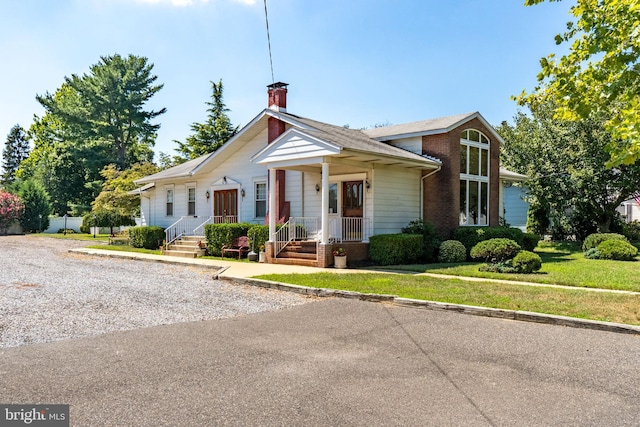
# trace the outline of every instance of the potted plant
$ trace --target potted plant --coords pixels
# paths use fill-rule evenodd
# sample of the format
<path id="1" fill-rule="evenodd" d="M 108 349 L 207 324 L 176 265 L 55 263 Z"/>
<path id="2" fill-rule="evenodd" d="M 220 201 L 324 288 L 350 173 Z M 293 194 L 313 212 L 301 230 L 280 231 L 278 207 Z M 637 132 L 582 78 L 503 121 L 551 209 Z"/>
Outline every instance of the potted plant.
<path id="1" fill-rule="evenodd" d="M 259 261 L 260 263 L 264 263 L 266 262 L 265 245 L 263 244 L 262 243 L 259 247 Z"/>
<path id="2" fill-rule="evenodd" d="M 339 268 L 343 269 L 347 267 L 347 254 L 345 249 L 341 247 L 336 247 L 332 252 L 332 253 L 334 257 L 334 268 Z"/>

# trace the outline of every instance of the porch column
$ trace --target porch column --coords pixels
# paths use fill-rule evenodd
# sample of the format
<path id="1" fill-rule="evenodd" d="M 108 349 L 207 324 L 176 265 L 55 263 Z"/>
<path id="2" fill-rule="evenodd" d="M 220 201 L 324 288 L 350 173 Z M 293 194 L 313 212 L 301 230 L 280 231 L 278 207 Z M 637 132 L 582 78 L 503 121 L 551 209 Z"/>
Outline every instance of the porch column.
<path id="1" fill-rule="evenodd" d="M 321 225 L 322 227 L 321 244 L 327 244 L 329 240 L 329 217 L 328 213 L 329 207 L 329 163 L 322 163 L 322 174 L 321 183 L 322 189 L 321 198 L 322 196 L 321 205 Z"/>
<path id="2" fill-rule="evenodd" d="M 269 168 L 269 187 L 268 192 L 269 208 L 269 241 L 274 242 L 274 234 L 276 231 L 276 188 L 276 170 Z"/>

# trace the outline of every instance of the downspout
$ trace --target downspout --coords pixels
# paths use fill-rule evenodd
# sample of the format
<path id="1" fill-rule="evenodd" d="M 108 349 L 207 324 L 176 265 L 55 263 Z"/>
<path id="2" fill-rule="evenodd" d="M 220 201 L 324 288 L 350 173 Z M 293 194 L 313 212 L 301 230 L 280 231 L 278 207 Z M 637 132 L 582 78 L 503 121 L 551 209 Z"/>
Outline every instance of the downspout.
<path id="1" fill-rule="evenodd" d="M 440 171 L 442 167 L 440 164 L 435 170 L 429 173 L 421 178 L 420 187 L 420 220 L 424 219 L 424 180 L 429 177 Z"/>

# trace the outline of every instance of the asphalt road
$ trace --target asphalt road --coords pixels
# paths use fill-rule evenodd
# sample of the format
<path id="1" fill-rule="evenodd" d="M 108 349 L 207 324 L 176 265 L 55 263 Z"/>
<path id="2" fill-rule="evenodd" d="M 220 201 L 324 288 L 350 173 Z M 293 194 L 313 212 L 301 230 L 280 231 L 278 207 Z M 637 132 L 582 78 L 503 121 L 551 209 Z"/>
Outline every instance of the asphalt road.
<path id="1" fill-rule="evenodd" d="M 0 403 L 66 403 L 71 405 L 71 425 L 78 426 L 295 426 L 401 425 L 406 426 L 640 426 L 640 336 L 519 322 L 332 298 L 291 308 L 228 319 L 183 323 L 7 349 L 0 353 Z"/>

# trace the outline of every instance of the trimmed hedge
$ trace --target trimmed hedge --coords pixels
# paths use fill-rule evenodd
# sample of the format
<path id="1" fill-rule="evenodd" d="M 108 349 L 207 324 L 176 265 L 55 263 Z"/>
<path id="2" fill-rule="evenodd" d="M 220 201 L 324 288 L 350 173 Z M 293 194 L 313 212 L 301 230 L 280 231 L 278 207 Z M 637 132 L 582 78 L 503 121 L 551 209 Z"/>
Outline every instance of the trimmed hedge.
<path id="1" fill-rule="evenodd" d="M 462 243 L 456 240 L 446 240 L 440 245 L 438 258 L 439 262 L 448 263 L 455 263 L 464 262 L 467 256 L 466 249 Z"/>
<path id="2" fill-rule="evenodd" d="M 586 238 L 583 243 L 582 250 L 587 251 L 590 249 L 598 247 L 603 242 L 608 240 L 612 240 L 627 241 L 626 237 L 620 234 L 614 233 L 593 233 Z"/>
<path id="3" fill-rule="evenodd" d="M 482 241 L 472 248 L 470 256 L 474 259 L 482 259 L 488 263 L 498 263 L 513 258 L 522 248 L 513 240 L 505 238 L 494 238 L 488 240 Z"/>
<path id="4" fill-rule="evenodd" d="M 370 237 L 369 256 L 374 263 L 378 265 L 387 265 L 408 264 L 417 263 L 424 255 L 423 234 L 386 234 L 384 235 L 375 235 Z"/>
<path id="5" fill-rule="evenodd" d="M 158 226 L 140 226 L 128 228 L 130 245 L 136 248 L 155 249 L 159 248 L 165 238 L 165 233 L 164 229 Z"/>
<path id="6" fill-rule="evenodd" d="M 625 261 L 630 261 L 634 260 L 639 250 L 634 246 L 626 241 L 611 239 L 612 240 L 607 240 L 601 243 L 596 247 L 600 255 L 600 259 L 616 260 Z"/>
<path id="7" fill-rule="evenodd" d="M 429 263 L 435 261 L 441 240 L 435 225 L 427 221 L 421 220 L 413 220 L 405 227 L 401 229 L 401 233 L 406 234 L 419 234 L 423 236 L 423 247 L 424 255 L 422 261 Z"/>
<path id="8" fill-rule="evenodd" d="M 205 235 L 207 242 L 207 255 L 214 256 L 221 256 L 221 249 L 223 245 L 231 245 L 236 238 L 243 236 L 248 236 L 250 240 L 250 249 L 258 252 L 260 245 L 264 245 L 269 237 L 269 229 L 268 225 L 248 223 L 226 223 L 224 224 L 209 224 L 205 226 Z"/>
<path id="9" fill-rule="evenodd" d="M 523 233 L 522 238 L 522 242 L 520 243 L 523 249 L 524 250 L 532 252 L 534 251 L 538 244 L 541 239 L 540 235 L 532 233 Z"/>
<path id="10" fill-rule="evenodd" d="M 514 257 L 511 263 L 514 268 L 520 273 L 529 274 L 534 272 L 540 270 L 542 263 L 540 256 L 530 251 L 522 250 Z"/>

